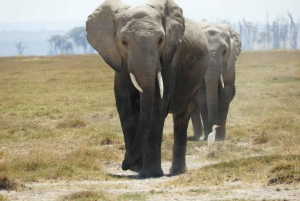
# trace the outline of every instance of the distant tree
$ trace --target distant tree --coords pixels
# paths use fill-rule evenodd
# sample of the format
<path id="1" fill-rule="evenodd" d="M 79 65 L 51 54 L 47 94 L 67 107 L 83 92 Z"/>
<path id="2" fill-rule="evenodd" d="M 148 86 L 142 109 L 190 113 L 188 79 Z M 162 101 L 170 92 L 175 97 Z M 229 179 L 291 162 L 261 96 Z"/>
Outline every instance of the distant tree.
<path id="1" fill-rule="evenodd" d="M 76 27 L 71 30 L 68 34 L 69 38 L 71 38 L 78 47 L 82 47 L 84 51 L 84 53 L 87 53 L 88 44 L 89 44 L 86 38 L 86 31 L 84 26 L 80 27 Z"/>
<path id="2" fill-rule="evenodd" d="M 64 52 L 67 54 L 73 54 L 74 52 L 73 45 L 71 41 L 67 41 L 64 45 Z"/>
<path id="3" fill-rule="evenodd" d="M 267 38 L 266 41 L 267 45 L 267 49 L 269 49 L 271 41 L 272 41 L 271 32 L 271 26 L 269 22 L 269 16 L 267 12 L 266 15 L 267 20 L 266 24 L 266 28 L 265 26 L 266 30 L 267 36 L 266 34 Z"/>
<path id="4" fill-rule="evenodd" d="M 226 19 L 223 19 L 218 21 L 222 24 L 227 24 L 231 25 L 230 20 Z"/>
<path id="5" fill-rule="evenodd" d="M 25 48 L 25 44 L 24 46 L 21 40 L 20 42 L 16 42 L 15 46 L 16 46 L 18 53 L 18 55 L 23 55 L 23 52 Z"/>
<path id="6" fill-rule="evenodd" d="M 258 38 L 257 40 L 258 44 L 262 44 L 263 49 L 267 49 L 267 47 L 268 33 L 264 31 L 263 32 L 259 32 L 258 34 Z"/>
<path id="7" fill-rule="evenodd" d="M 278 20 L 279 22 L 278 16 L 277 19 L 274 21 L 273 21 L 271 30 L 273 35 L 273 49 L 277 49 L 279 48 L 280 36 L 279 24 Z"/>
<path id="8" fill-rule="evenodd" d="M 244 49 L 252 49 L 254 48 L 254 44 L 256 41 L 257 34 L 258 28 L 258 24 L 257 22 L 254 26 L 252 22 L 247 22 L 244 18 L 242 22 L 243 23 L 239 23 L 240 27 L 240 30 L 242 26 L 243 35 L 243 39 Z"/>
<path id="9" fill-rule="evenodd" d="M 291 22 L 290 29 L 290 43 L 291 49 L 297 49 L 297 42 L 298 32 L 298 28 L 297 24 L 294 23 L 296 22 L 294 22 L 292 14 L 289 12 L 287 13 L 289 17 Z"/>
<path id="10" fill-rule="evenodd" d="M 65 45 L 67 42 L 68 38 L 67 36 L 59 35 L 53 35 L 50 39 L 48 39 L 49 44 L 50 42 L 51 48 L 53 50 L 54 54 L 57 54 L 57 49 L 60 50 L 60 54 L 63 54 L 65 51 Z"/>
<path id="11" fill-rule="evenodd" d="M 243 30 L 243 25 L 241 21 L 238 22 L 239 28 L 239 34 L 241 38 L 242 42 L 242 44 L 243 50 L 245 45 L 244 40 L 244 36 L 243 32 L 244 28 Z"/>
<path id="12" fill-rule="evenodd" d="M 288 33 L 288 28 L 289 26 L 288 19 L 284 18 L 286 17 L 281 17 L 280 20 L 280 29 L 279 27 L 280 31 L 279 29 L 280 40 L 282 41 L 282 48 L 286 49 L 286 41 Z"/>

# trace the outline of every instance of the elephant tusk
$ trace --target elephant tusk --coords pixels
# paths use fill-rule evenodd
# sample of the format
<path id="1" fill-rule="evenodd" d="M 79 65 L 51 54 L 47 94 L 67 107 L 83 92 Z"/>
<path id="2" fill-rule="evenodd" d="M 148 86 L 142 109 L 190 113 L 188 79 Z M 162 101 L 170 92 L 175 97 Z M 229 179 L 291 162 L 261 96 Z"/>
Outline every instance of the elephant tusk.
<path id="1" fill-rule="evenodd" d="M 224 88 L 224 83 L 222 73 L 220 76 L 220 80 L 223 88 Z"/>
<path id="2" fill-rule="evenodd" d="M 143 92 L 142 88 L 140 86 L 137 81 L 135 76 L 131 73 L 130 72 L 130 77 L 133 84 L 136 88 L 138 90 L 141 92 Z"/>
<path id="3" fill-rule="evenodd" d="M 160 91 L 160 95 L 162 99 L 163 97 L 164 90 L 163 79 L 161 73 L 161 72 L 160 70 L 157 76 L 159 87 Z"/>

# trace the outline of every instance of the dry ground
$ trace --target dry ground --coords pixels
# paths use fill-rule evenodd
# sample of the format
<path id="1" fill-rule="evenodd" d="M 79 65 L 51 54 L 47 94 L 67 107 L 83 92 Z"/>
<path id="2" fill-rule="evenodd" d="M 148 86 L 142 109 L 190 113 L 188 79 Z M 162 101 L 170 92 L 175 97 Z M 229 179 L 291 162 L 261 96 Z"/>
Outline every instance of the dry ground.
<path id="1" fill-rule="evenodd" d="M 124 145 L 113 94 L 113 72 L 98 55 L 43 57 L 22 57 L 0 58 L 0 195 L 0 201 L 5 200 L 300 200 L 300 87 L 300 51 L 274 51 L 270 52 L 242 52 L 237 63 L 237 94 L 231 105 L 227 129 L 227 141 L 217 143 L 214 156 L 208 156 L 206 143 L 202 141 L 188 141 L 187 160 L 188 172 L 179 176 L 167 175 L 170 167 L 172 144 L 172 124 L 170 114 L 165 123 L 162 148 L 163 168 L 165 174 L 163 178 L 141 180 L 132 172 L 123 172 L 120 167 L 124 152 Z M 189 127 L 189 136 L 193 132 Z"/>

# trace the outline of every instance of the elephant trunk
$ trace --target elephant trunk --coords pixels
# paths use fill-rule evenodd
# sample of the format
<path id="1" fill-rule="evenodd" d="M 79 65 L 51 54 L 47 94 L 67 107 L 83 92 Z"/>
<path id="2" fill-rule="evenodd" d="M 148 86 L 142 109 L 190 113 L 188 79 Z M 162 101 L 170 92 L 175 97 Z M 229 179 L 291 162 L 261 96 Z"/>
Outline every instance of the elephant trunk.
<path id="1" fill-rule="evenodd" d="M 135 65 L 129 66 L 128 65 L 129 69 L 131 80 L 134 86 L 140 93 L 140 111 L 139 122 L 136 135 L 132 144 L 127 151 L 125 158 L 122 164 L 122 169 L 127 170 L 137 161 L 143 152 L 144 149 L 147 145 L 147 141 L 149 133 L 151 129 L 152 119 L 154 106 L 155 96 L 155 83 L 157 79 L 160 89 L 161 97 L 163 92 L 163 81 L 159 70 L 161 65 L 157 65 L 157 62 L 144 62 L 143 65 L 136 65 L 142 63 L 135 63 Z M 149 65 L 145 66 L 145 63 Z"/>
<path id="2" fill-rule="evenodd" d="M 207 99 L 208 119 L 208 133 L 206 133 L 205 138 L 207 138 L 207 136 L 212 130 L 212 126 L 217 123 L 217 119 L 218 99 L 218 89 L 219 79 L 220 75 L 219 72 L 212 72 L 208 71 L 205 76 L 206 92 Z"/>

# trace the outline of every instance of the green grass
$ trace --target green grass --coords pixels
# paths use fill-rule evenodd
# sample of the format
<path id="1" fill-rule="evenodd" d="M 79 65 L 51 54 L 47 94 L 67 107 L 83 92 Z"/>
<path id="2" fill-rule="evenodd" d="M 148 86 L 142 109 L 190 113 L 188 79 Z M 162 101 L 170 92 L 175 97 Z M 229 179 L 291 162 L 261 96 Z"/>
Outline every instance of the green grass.
<path id="1" fill-rule="evenodd" d="M 104 166 L 112 162 L 121 164 L 125 152 L 122 131 L 115 105 L 113 90 L 114 71 L 104 63 L 99 55 L 78 55 L 74 56 L 36 57 L 16 57 L 0 58 L 0 174 L 17 183 L 46 180 L 68 180 L 91 179 L 104 180 L 117 179 L 106 174 Z M 242 52 L 238 59 L 236 66 L 236 83 L 237 91 L 236 96 L 231 104 L 227 124 L 227 141 L 217 143 L 214 157 L 207 157 L 206 142 L 198 141 L 188 141 L 187 155 L 198 155 L 199 163 L 209 162 L 218 164 L 187 172 L 173 182 L 198 186 L 199 184 L 221 184 L 227 180 L 238 178 L 245 182 L 259 181 L 264 184 L 298 182 L 298 166 L 294 165 L 298 162 L 300 142 L 300 51 L 269 51 L 265 52 Z M 172 126 L 170 115 L 165 124 L 162 147 L 162 161 L 172 161 L 173 135 Z M 129 194 L 133 199 L 144 199 L 142 194 L 135 195 Z M 192 135 L 191 124 L 187 132 Z M 269 165 L 265 160 L 273 160 Z M 126 200 L 131 198 L 118 198 Z"/>

